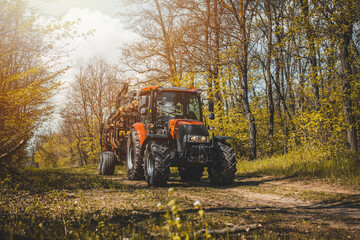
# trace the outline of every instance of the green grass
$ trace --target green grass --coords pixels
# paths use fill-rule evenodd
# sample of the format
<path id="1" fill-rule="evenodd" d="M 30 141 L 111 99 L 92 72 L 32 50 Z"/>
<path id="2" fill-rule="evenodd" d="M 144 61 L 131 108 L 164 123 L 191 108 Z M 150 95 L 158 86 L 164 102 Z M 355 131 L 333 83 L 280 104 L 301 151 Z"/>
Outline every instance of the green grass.
<path id="1" fill-rule="evenodd" d="M 124 186 L 118 181 L 113 181 L 95 174 L 96 170 L 96 166 L 90 166 L 86 167 L 68 168 L 46 169 L 27 169 L 10 174 L 5 172 L 0 173 L 7 177 L 0 179 L 0 184 L 10 191 L 28 191 L 31 193 L 48 191 L 53 190 L 68 190 L 72 191 L 77 190 L 102 189 L 111 189 L 109 188 L 120 189 Z"/>
<path id="2" fill-rule="evenodd" d="M 219 221 L 199 216 L 198 210 L 194 208 L 192 201 L 180 196 L 168 194 L 168 188 L 147 188 L 125 185 L 120 181 L 110 177 L 97 175 L 96 166 L 87 167 L 47 169 L 28 169 L 10 174 L 0 169 L 1 194 L 0 199 L 0 239 L 10 239 L 19 236 L 25 236 L 34 239 L 121 239 L 125 238 L 138 239 L 149 239 L 152 233 L 159 234 L 170 231 L 174 234 L 191 234 L 207 226 L 213 228 L 219 227 Z M 168 205 L 171 199 L 176 200 L 176 206 L 179 210 L 178 215 L 174 215 L 173 205 Z M 166 208 L 159 210 L 156 206 L 160 201 Z M 123 174 L 124 167 L 117 167 L 117 173 Z M 177 216 L 181 218 L 181 227 L 177 226 Z M 234 213 L 233 218 L 238 219 L 240 214 Z M 206 237 L 200 237 L 197 239 L 206 239 Z"/>
<path id="3" fill-rule="evenodd" d="M 192 240 L 195 232 L 206 227 L 210 229 L 220 229 L 225 227 L 228 222 L 237 225 L 257 223 L 263 224 L 264 228 L 257 230 L 230 236 L 230 239 L 301 239 L 308 238 L 327 239 L 334 234 L 323 226 L 319 229 L 317 223 L 312 223 L 305 219 L 295 219 L 280 212 L 271 210 L 257 210 L 251 206 L 247 209 L 231 203 L 242 203 L 242 196 L 223 194 L 222 188 L 214 188 L 207 186 L 200 186 L 176 185 L 174 195 L 168 195 L 168 188 L 148 188 L 144 182 L 131 182 L 126 179 L 125 168 L 117 166 L 115 176 L 98 176 L 96 166 L 86 167 L 47 169 L 26 169 L 11 174 L 0 168 L 0 239 L 10 239 L 14 234 L 29 237 L 33 239 L 121 239 L 125 238 L 138 239 L 149 239 L 152 234 L 160 234 L 171 229 L 171 233 L 188 234 Z M 193 205 L 195 200 L 201 200 L 205 213 L 203 217 Z M 167 205 L 172 200 L 176 200 L 176 207 L 179 212 L 174 214 L 174 205 Z M 316 193 L 306 192 L 304 198 L 311 198 L 316 197 Z M 212 239 L 229 239 L 227 236 L 212 236 Z M 163 209 L 157 209 L 158 202 L 162 203 Z M 172 169 L 172 177 L 178 177 L 177 173 Z M 316 233 L 308 234 L 312 229 L 316 229 Z M 178 227 L 177 217 L 179 217 L 181 226 Z M 206 239 L 205 235 L 196 239 Z M 359 199 L 348 199 L 355 202 Z M 335 236 L 339 236 L 344 232 L 340 232 Z M 4 231 L 7 236 L 3 237 Z"/>
<path id="4" fill-rule="evenodd" d="M 244 176 L 271 175 L 271 176 L 284 177 L 311 178 L 315 179 L 328 180 L 334 182 L 338 182 L 351 185 L 360 185 L 360 158 L 359 154 L 345 153 L 332 153 L 326 150 L 312 148 L 293 151 L 285 155 L 277 156 L 251 161 L 239 161 L 237 167 L 238 170 L 237 175 Z"/>

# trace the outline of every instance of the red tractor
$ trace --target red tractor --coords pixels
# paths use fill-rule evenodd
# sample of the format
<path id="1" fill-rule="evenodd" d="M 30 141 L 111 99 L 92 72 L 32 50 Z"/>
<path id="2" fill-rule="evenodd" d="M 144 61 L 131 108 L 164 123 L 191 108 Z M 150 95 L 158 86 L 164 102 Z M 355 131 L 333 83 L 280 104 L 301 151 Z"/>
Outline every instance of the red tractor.
<path id="1" fill-rule="evenodd" d="M 127 175 L 129 179 L 136 180 L 145 179 L 149 186 L 166 186 L 170 173 L 170 167 L 177 167 L 182 181 L 199 181 L 206 166 L 210 181 L 214 185 L 228 185 L 232 183 L 235 177 L 236 169 L 236 163 L 235 154 L 231 145 L 225 142 L 233 138 L 221 136 L 209 136 L 208 128 L 202 111 L 201 90 L 172 87 L 153 86 L 144 88 L 138 93 L 132 92 L 117 100 L 117 110 L 109 118 L 101 140 L 105 151 L 100 154 L 99 161 L 99 174 L 113 175 L 115 164 L 119 162 L 126 162 Z M 213 102 L 209 101 L 209 119 L 214 119 Z"/>

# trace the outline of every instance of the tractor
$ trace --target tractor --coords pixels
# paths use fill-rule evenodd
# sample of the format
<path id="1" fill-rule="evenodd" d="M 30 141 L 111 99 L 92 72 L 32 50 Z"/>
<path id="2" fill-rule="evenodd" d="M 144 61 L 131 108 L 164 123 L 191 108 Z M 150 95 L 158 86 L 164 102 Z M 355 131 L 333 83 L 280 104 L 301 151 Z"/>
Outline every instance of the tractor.
<path id="1" fill-rule="evenodd" d="M 151 86 L 142 89 L 138 92 L 134 91 L 118 97 L 116 110 L 109 117 L 100 140 L 104 150 L 99 157 L 99 174 L 112 175 L 116 164 L 121 162 L 126 164 L 127 177 L 132 180 L 145 180 L 149 186 L 165 186 L 169 180 L 170 172 L 170 167 L 177 167 L 182 181 L 198 181 L 202 176 L 206 166 L 211 185 L 223 186 L 231 184 L 235 178 L 236 168 L 235 154 L 232 146 L 227 141 L 233 139 L 230 137 L 209 135 L 209 126 L 206 124 L 202 109 L 201 90 L 175 87 Z M 214 103 L 209 101 L 209 119 L 214 119 Z"/>

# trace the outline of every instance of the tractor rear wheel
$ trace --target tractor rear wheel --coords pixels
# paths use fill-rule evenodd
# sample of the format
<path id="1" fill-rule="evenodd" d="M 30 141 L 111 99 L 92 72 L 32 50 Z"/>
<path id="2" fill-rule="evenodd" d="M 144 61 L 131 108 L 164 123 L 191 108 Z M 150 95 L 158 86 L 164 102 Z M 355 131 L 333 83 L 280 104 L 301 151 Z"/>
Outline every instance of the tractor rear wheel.
<path id="1" fill-rule="evenodd" d="M 185 182 L 188 181 L 199 181 L 203 174 L 204 168 L 202 167 L 179 167 L 178 170 L 179 170 L 179 174 L 181 178 L 181 180 Z"/>
<path id="2" fill-rule="evenodd" d="M 140 180 L 144 179 L 143 157 L 141 153 L 141 147 L 139 137 L 135 129 L 131 129 L 128 139 L 127 144 L 127 157 L 126 166 L 128 179 L 133 180 Z"/>
<path id="3" fill-rule="evenodd" d="M 145 178 L 149 186 L 165 186 L 169 178 L 170 172 L 170 153 L 168 145 L 166 142 L 158 142 L 152 141 L 147 145 L 144 156 L 145 168 Z"/>
<path id="4" fill-rule="evenodd" d="M 98 170 L 99 168 L 99 174 L 108 175 L 113 175 L 115 170 L 116 161 L 116 157 L 114 153 L 109 151 L 104 152 L 100 153 L 99 160 L 99 165 Z"/>
<path id="5" fill-rule="evenodd" d="M 213 165 L 208 168 L 209 177 L 212 185 L 223 186 L 230 185 L 233 181 L 235 177 L 236 169 L 236 163 L 235 154 L 233 148 L 228 144 L 220 142 L 216 142 L 214 146 L 214 150 L 217 155 L 217 161 Z"/>

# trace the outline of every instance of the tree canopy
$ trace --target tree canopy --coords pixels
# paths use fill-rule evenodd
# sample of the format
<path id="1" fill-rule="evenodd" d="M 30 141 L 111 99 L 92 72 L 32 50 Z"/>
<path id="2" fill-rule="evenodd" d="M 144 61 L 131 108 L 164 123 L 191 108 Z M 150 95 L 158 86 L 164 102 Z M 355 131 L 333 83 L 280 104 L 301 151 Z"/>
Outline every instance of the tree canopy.
<path id="1" fill-rule="evenodd" d="M 10 159 L 12 155 L 24 147 L 26 142 L 31 138 L 35 130 L 40 123 L 44 121 L 51 112 L 52 108 L 49 99 L 56 93 L 61 83 L 56 78 L 66 69 L 60 69 L 57 66 L 59 60 L 55 57 L 50 57 L 49 53 L 52 48 L 52 44 L 47 36 L 58 27 L 51 27 L 45 28 L 37 24 L 37 15 L 29 11 L 25 2 L 21 1 L 6 1 L 2 0 L 0 3 L 1 7 L 0 18 L 0 151 L 0 163 Z"/>

